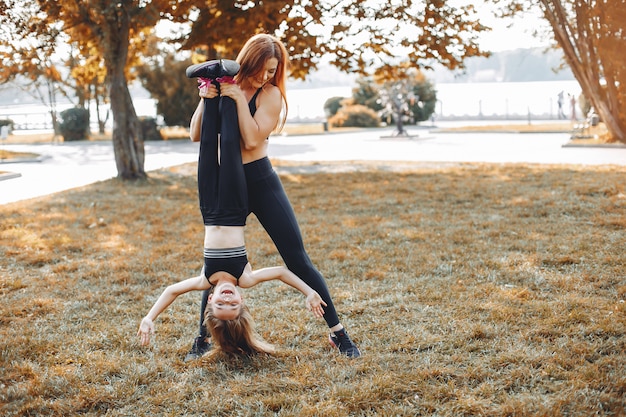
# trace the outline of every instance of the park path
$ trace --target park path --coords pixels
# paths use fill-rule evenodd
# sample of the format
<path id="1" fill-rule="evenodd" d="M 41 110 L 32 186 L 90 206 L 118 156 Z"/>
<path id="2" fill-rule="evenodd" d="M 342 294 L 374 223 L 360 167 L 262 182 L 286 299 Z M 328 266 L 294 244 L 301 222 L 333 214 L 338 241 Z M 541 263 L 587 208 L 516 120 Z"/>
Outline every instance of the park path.
<path id="1" fill-rule="evenodd" d="M 568 147 L 569 134 L 524 133 L 443 133 L 433 129 L 417 129 L 408 133 L 414 135 L 412 139 L 392 137 L 392 129 L 370 129 L 354 132 L 296 136 L 271 136 L 270 141 L 270 157 L 275 160 L 291 161 L 293 166 L 282 166 L 276 169 L 294 172 L 309 172 L 323 169 L 332 172 L 360 169 L 369 169 L 373 166 L 385 168 L 398 167 L 407 168 L 437 164 L 471 162 L 588 165 L 613 165 L 626 166 L 626 147 Z M 0 171 L 10 172 L 0 183 L 0 205 L 50 194 L 112 178 L 117 175 L 112 145 L 109 141 L 97 142 L 84 141 L 56 144 L 3 145 L 4 149 L 21 152 L 32 152 L 43 156 L 39 162 L 0 163 Z M 198 145 L 187 140 L 146 142 L 145 170 L 149 171 L 197 161 Z"/>

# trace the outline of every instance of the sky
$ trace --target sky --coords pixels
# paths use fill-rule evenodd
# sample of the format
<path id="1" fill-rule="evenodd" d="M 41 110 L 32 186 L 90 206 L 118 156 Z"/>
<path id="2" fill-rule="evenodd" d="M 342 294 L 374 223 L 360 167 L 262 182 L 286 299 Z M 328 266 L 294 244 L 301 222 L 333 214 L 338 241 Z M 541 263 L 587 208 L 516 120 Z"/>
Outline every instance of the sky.
<path id="1" fill-rule="evenodd" d="M 492 31 L 482 34 L 480 37 L 479 45 L 486 50 L 497 52 L 522 48 L 527 48 L 544 47 L 550 45 L 550 39 L 533 36 L 532 31 L 549 24 L 542 17 L 537 14 L 529 14 L 513 19 L 499 19 L 495 18 L 490 10 L 491 5 L 483 3 L 475 3 L 481 23 L 492 28 Z M 512 27 L 506 27 L 511 23 Z"/>

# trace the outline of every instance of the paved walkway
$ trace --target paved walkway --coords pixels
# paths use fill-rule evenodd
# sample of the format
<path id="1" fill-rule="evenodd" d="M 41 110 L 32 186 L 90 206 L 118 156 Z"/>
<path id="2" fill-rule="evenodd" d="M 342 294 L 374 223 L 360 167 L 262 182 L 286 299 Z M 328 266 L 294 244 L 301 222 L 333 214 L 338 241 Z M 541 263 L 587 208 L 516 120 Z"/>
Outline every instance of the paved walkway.
<path id="1" fill-rule="evenodd" d="M 425 163 L 462 162 L 523 163 L 591 165 L 615 165 L 626 166 L 626 147 L 563 147 L 569 142 L 569 134 L 466 133 L 440 133 L 434 130 L 423 129 L 409 130 L 410 134 L 417 135 L 413 139 L 399 138 L 380 138 L 391 136 L 392 128 L 347 133 L 282 137 L 270 137 L 270 158 L 302 162 L 375 161 L 386 162 L 395 161 L 418 165 Z M 60 144 L 3 145 L 3 149 L 22 152 L 31 152 L 44 156 L 40 162 L 0 163 L 0 170 L 12 173 L 0 182 L 0 205 L 62 191 L 115 177 L 117 173 L 111 142 L 90 142 L 86 141 Z M 197 161 L 198 144 L 185 140 L 157 142 L 147 142 L 145 146 L 146 153 L 145 166 L 146 171 Z"/>

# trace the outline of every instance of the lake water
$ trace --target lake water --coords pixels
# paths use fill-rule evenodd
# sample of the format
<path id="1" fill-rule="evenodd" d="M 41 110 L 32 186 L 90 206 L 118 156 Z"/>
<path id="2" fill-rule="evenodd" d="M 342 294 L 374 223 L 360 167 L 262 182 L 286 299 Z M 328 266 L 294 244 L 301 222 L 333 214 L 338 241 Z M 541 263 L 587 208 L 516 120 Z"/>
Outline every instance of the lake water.
<path id="1" fill-rule="evenodd" d="M 555 81 L 553 82 L 532 82 L 510 83 L 501 82 L 485 83 L 440 83 L 435 85 L 438 98 L 435 117 L 440 119 L 451 118 L 512 118 L 526 117 L 529 113 L 535 116 L 557 118 L 558 110 L 557 97 L 560 92 L 564 93 L 563 111 L 569 119 L 571 115 L 570 93 L 577 99 L 581 91 L 577 81 Z M 331 97 L 351 97 L 353 86 L 288 90 L 289 114 L 288 121 L 320 121 L 324 119 L 324 103 Z M 19 125 L 28 124 L 30 129 L 50 129 L 50 122 L 46 107 L 39 105 L 0 106 L 0 118 L 9 118 Z M 156 117 L 156 105 L 153 99 L 138 99 L 134 101 L 138 116 L 149 116 Z M 62 104 L 57 106 L 59 112 L 72 106 L 69 104 Z M 92 114 L 92 122 L 97 121 L 96 117 Z M 579 109 L 576 116 L 581 117 Z"/>
<path id="2" fill-rule="evenodd" d="M 558 95 L 562 90 L 564 94 L 564 112 L 569 118 L 571 114 L 571 105 L 567 94 L 572 94 L 577 99 L 581 92 L 577 81 L 560 81 L 556 82 L 528 82 L 512 83 L 508 82 L 478 83 L 441 83 L 435 85 L 438 100 L 436 108 L 436 117 L 468 117 L 473 118 L 482 116 L 487 119 L 494 116 L 498 118 L 509 116 L 514 117 L 526 117 L 530 111 L 531 115 L 558 118 Z M 324 117 L 323 107 L 326 100 L 332 97 L 350 97 L 352 93 L 352 86 L 342 87 L 322 88 L 306 90 L 288 90 L 289 112 L 290 119 L 318 119 Z"/>

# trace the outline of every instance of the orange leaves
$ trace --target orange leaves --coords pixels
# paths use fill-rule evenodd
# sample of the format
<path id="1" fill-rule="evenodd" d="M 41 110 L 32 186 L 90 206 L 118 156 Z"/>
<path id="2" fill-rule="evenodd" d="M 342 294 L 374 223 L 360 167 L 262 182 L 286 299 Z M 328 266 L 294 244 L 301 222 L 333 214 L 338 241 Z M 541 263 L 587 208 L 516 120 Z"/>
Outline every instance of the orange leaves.
<path id="1" fill-rule="evenodd" d="M 249 36 L 260 31 L 279 34 L 286 41 L 292 60 L 292 77 L 303 78 L 323 56 L 329 56 L 333 64 L 344 71 L 364 74 L 381 67 L 395 65 L 405 57 L 410 56 L 410 67 L 426 66 L 433 62 L 438 62 L 450 68 L 460 67 L 464 58 L 483 54 L 474 41 L 476 33 L 486 29 L 470 17 L 471 6 L 457 8 L 448 4 L 447 0 L 430 1 L 425 5 L 419 2 L 367 2 L 360 0 L 351 0 L 332 7 L 323 2 L 310 2 L 306 4 L 295 2 L 264 1 L 262 9 L 252 2 L 244 8 L 232 7 L 232 3 L 213 2 L 210 7 L 199 7 L 199 14 L 183 47 L 191 49 L 204 43 L 214 54 L 208 58 L 217 58 L 214 53 L 219 50 L 224 56 L 235 55 Z"/>

